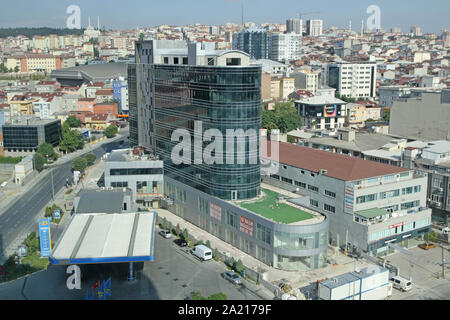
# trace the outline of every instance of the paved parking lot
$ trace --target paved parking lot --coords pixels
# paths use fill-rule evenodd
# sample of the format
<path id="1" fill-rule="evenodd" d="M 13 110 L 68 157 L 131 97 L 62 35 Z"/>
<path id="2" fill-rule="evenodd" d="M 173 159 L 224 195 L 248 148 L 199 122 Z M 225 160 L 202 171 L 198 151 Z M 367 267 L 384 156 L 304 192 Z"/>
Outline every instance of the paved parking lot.
<path id="1" fill-rule="evenodd" d="M 410 268 L 413 287 L 409 292 L 401 292 L 397 289 L 393 289 L 393 293 L 392 300 L 450 300 L 450 264 L 445 264 L 445 279 L 442 278 L 442 250 L 439 246 L 428 250 L 424 250 L 418 247 L 409 249 L 413 254 L 411 257 L 411 264 L 409 263 L 407 254 L 397 253 L 388 256 L 388 261 L 400 268 L 400 275 L 405 278 L 409 278 Z M 444 257 L 445 261 L 450 262 L 450 252 L 444 249 Z"/>

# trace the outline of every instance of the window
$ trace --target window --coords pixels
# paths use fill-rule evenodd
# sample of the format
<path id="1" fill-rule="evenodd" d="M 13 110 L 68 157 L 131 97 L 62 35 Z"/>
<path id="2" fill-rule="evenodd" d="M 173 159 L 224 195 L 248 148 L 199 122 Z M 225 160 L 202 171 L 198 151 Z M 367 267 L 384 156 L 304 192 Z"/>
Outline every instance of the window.
<path id="1" fill-rule="evenodd" d="M 164 60 L 164 64 L 169 64 L 169 58 L 168 57 L 164 57 L 163 60 Z"/>
<path id="2" fill-rule="evenodd" d="M 214 64 L 214 58 L 207 58 L 207 62 L 209 66 L 213 66 Z"/>
<path id="3" fill-rule="evenodd" d="M 271 230 L 268 228 L 258 223 L 256 225 L 256 238 L 268 244 L 271 244 Z"/>
<path id="4" fill-rule="evenodd" d="M 327 204 L 324 204 L 324 210 L 332 213 L 335 213 L 335 207 L 332 206 Z"/>
<path id="5" fill-rule="evenodd" d="M 356 203 L 359 204 L 373 201 L 377 200 L 377 194 L 369 194 L 371 195 L 366 195 L 358 197 Z"/>
<path id="6" fill-rule="evenodd" d="M 174 64 L 179 64 L 179 58 L 178 57 L 174 57 L 173 62 L 174 60 Z"/>
<path id="7" fill-rule="evenodd" d="M 399 196 L 400 191 L 398 190 L 400 189 L 395 189 L 397 190 L 394 190 L 383 192 L 380 193 L 380 199 L 386 199 Z"/>
<path id="8" fill-rule="evenodd" d="M 328 190 L 325 190 L 325 195 L 333 198 L 336 198 L 336 193 Z"/>
<path id="9" fill-rule="evenodd" d="M 310 198 L 310 202 L 311 206 L 318 207 L 319 205 L 318 201 L 311 199 Z"/>
<path id="10" fill-rule="evenodd" d="M 308 185 L 308 189 L 314 192 L 319 192 L 319 188 L 311 185 Z"/>
<path id="11" fill-rule="evenodd" d="M 306 184 L 298 181 L 295 181 L 295 185 L 300 187 L 306 189 Z"/>
<path id="12" fill-rule="evenodd" d="M 241 65 L 241 59 L 239 58 L 227 58 L 226 61 L 226 65 L 229 66 L 237 66 Z"/>
<path id="13" fill-rule="evenodd" d="M 116 188 L 116 187 L 118 188 L 122 188 L 126 187 L 124 188 L 128 187 L 128 182 L 111 182 L 111 187 Z"/>
<path id="14" fill-rule="evenodd" d="M 237 228 L 237 215 L 234 213 L 228 210 L 226 210 L 226 223 L 234 228 L 238 229 Z"/>
<path id="15" fill-rule="evenodd" d="M 409 187 L 405 188 L 402 188 L 402 195 L 412 194 L 413 192 L 413 187 Z"/>
<path id="16" fill-rule="evenodd" d="M 188 63 L 188 58 L 187 57 L 183 57 L 183 65 L 187 65 Z"/>
<path id="17" fill-rule="evenodd" d="M 199 211 L 204 214 L 208 214 L 209 212 L 209 201 L 206 200 L 202 198 L 199 198 L 198 205 Z"/>
<path id="18" fill-rule="evenodd" d="M 283 180 L 281 181 L 291 184 L 293 183 L 293 180 L 291 179 L 286 178 L 282 177 L 281 179 Z"/>
<path id="19" fill-rule="evenodd" d="M 402 210 L 406 210 L 411 208 L 420 206 L 420 201 L 418 200 L 416 201 L 415 201 L 404 203 L 401 204 L 401 208 Z"/>
<path id="20" fill-rule="evenodd" d="M 388 175 L 383 177 L 384 181 L 389 181 L 394 180 L 395 176 L 393 175 Z"/>

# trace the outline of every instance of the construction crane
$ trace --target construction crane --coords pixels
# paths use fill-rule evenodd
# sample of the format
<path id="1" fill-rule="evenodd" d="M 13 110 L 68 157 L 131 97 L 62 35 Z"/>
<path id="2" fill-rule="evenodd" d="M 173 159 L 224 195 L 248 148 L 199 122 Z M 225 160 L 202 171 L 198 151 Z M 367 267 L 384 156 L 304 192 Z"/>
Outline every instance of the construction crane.
<path id="1" fill-rule="evenodd" d="M 299 12 L 299 19 L 302 19 L 302 15 L 303 16 L 314 14 L 319 14 L 322 12 L 311 12 L 303 13 Z"/>

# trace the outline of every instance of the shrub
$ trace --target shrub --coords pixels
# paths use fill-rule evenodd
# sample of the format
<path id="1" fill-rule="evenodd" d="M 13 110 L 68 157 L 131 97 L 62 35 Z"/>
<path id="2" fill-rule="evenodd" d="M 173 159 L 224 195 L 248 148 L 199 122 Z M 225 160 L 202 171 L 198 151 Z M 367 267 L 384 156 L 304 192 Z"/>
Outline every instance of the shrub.
<path id="1" fill-rule="evenodd" d="M 207 240 L 205 245 L 209 248 L 211 248 L 211 244 L 209 240 Z"/>
<path id="2" fill-rule="evenodd" d="M 182 235 L 181 234 L 181 229 L 179 223 L 176 225 L 175 234 L 178 236 Z"/>
<path id="3" fill-rule="evenodd" d="M 182 235 L 181 235 L 184 240 L 188 241 L 189 239 L 189 234 L 187 229 L 185 228 L 182 233 Z"/>
<path id="4" fill-rule="evenodd" d="M 242 262 L 243 261 L 239 260 L 235 263 L 234 268 L 234 269 L 237 273 L 242 274 L 242 273 L 245 269 L 245 267 Z"/>

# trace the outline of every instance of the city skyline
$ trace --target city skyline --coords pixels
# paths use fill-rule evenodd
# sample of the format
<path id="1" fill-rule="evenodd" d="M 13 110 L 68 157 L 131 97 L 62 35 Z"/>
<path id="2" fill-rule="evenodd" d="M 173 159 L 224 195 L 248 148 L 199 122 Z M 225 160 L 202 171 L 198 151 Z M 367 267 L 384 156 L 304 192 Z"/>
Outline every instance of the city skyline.
<path id="1" fill-rule="evenodd" d="M 21 0 L 10 4 L 4 4 L 4 9 L 0 15 L 0 28 L 19 27 L 48 27 L 65 28 L 68 16 L 66 9 L 71 5 L 78 5 L 81 10 L 81 27 L 86 28 L 90 17 L 92 26 L 97 27 L 97 16 L 100 16 L 100 26 L 109 29 L 130 29 L 154 26 L 164 24 L 181 26 L 191 24 L 222 25 L 228 22 L 240 24 L 242 19 L 241 2 L 244 7 L 244 22 L 265 23 L 275 23 L 284 24 L 288 18 L 298 18 L 300 12 L 306 13 L 302 20 L 315 19 L 322 19 L 324 23 L 324 29 L 334 26 L 342 28 L 347 28 L 351 20 L 353 30 L 360 31 L 362 20 L 366 21 L 371 16 L 365 12 L 370 5 L 379 5 L 381 12 L 381 27 L 389 30 L 393 27 L 399 27 L 404 32 L 409 32 L 411 26 L 416 25 L 420 26 L 423 33 L 439 33 L 444 29 L 449 29 L 447 16 L 450 11 L 450 2 L 443 0 L 432 0 L 432 5 L 415 0 L 390 2 L 385 0 L 380 0 L 375 3 L 371 0 L 355 1 L 348 1 L 348 5 L 340 6 L 328 0 L 324 0 L 317 4 L 305 4 L 290 0 L 282 0 L 283 7 L 277 2 L 250 0 L 219 0 L 212 4 L 205 0 L 198 0 L 193 3 L 177 0 L 161 3 L 148 2 L 136 0 L 126 7 L 116 0 L 109 2 L 107 7 L 103 3 L 67 0 L 57 2 L 46 0 L 35 2 Z"/>

